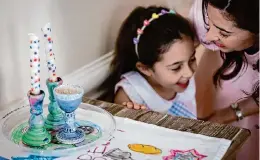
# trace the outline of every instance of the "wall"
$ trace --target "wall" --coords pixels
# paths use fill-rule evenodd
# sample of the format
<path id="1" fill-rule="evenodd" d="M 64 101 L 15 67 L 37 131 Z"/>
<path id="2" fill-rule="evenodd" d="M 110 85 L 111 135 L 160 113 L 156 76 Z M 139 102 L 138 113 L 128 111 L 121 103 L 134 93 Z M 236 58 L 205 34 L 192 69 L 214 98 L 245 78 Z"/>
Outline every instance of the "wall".
<path id="1" fill-rule="evenodd" d="M 176 10 L 181 12 L 182 14 L 186 14 L 192 0 L 161 0 L 130 0 L 126 1 L 118 0 L 65 0 L 46 0 L 42 1 L 38 0 L 0 0 L 0 17 L 1 21 L 0 30 L 0 55 L 1 59 L 0 68 L 0 110 L 8 106 L 9 103 L 14 102 L 25 96 L 29 88 L 30 83 L 28 38 L 27 34 L 33 32 L 42 38 L 41 29 L 47 22 L 51 22 L 54 42 L 54 51 L 56 55 L 57 71 L 59 76 L 63 76 L 98 58 L 112 49 L 120 25 L 129 12 L 137 5 L 151 5 L 153 4 L 169 6 L 175 6 Z M 47 72 L 45 62 L 45 55 L 41 47 L 41 85 L 43 86 L 47 77 Z"/>

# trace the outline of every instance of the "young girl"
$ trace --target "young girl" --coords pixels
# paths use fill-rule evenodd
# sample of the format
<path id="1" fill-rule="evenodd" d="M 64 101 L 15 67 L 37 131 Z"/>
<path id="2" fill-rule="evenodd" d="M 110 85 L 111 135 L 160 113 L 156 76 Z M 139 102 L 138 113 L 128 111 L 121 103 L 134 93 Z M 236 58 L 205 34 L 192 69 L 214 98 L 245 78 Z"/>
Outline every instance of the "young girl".
<path id="1" fill-rule="evenodd" d="M 192 118 L 196 118 L 195 85 L 192 77 L 196 66 L 194 43 L 194 36 L 193 31 L 189 24 L 189 22 L 173 11 L 160 7 L 151 7 L 145 8 L 137 6 L 127 18 L 121 27 L 115 47 L 115 56 L 111 66 L 112 72 L 108 79 L 103 83 L 101 88 L 108 88 L 108 91 L 113 90 L 115 94 L 114 98 L 114 102 L 120 104 L 124 102 L 129 102 L 128 107 L 132 104 L 142 104 L 142 108 L 146 107 L 154 111 Z M 131 106 L 138 110 L 140 105 Z"/>

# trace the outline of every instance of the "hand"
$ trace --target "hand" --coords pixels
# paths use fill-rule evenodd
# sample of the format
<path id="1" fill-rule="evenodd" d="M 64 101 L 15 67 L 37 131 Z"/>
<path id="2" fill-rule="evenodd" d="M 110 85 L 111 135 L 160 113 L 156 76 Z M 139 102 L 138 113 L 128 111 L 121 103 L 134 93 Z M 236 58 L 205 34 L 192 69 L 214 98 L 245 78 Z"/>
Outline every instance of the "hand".
<path id="1" fill-rule="evenodd" d="M 125 106 L 130 109 L 137 109 L 135 110 L 143 109 L 143 110 L 147 109 L 147 107 L 143 105 L 138 104 L 131 102 L 123 102 L 123 104 L 121 105 Z"/>
<path id="2" fill-rule="evenodd" d="M 233 122 L 235 122 L 237 119 L 237 117 L 234 111 L 231 107 L 227 107 L 227 108 L 217 110 L 208 120 L 214 122 L 223 124 L 227 124 Z"/>

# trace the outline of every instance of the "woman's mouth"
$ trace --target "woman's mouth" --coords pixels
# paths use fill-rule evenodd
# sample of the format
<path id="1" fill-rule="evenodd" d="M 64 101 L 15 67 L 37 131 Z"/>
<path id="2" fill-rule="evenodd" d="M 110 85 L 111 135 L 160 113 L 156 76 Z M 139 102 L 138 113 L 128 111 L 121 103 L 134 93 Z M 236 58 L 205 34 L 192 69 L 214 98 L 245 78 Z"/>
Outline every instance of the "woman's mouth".
<path id="1" fill-rule="evenodd" d="M 176 83 L 178 86 L 184 89 L 188 87 L 189 83 L 189 81 L 185 82 L 187 83 L 182 83 L 180 82 Z"/>
<path id="2" fill-rule="evenodd" d="M 217 42 L 214 42 L 215 45 L 221 48 L 224 48 L 226 46 L 222 44 Z"/>

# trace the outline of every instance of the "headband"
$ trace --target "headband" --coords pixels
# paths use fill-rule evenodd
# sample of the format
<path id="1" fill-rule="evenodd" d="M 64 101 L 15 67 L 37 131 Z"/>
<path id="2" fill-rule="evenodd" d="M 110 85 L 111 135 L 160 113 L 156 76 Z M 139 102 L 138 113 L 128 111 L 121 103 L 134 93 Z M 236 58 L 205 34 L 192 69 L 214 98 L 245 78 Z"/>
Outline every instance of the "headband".
<path id="1" fill-rule="evenodd" d="M 172 10 L 167 11 L 163 9 L 159 14 L 153 13 L 151 18 L 148 20 L 144 20 L 143 25 L 142 27 L 137 29 L 137 37 L 133 38 L 133 42 L 135 46 L 135 51 L 137 55 L 138 59 L 139 58 L 138 49 L 138 45 L 140 38 L 143 33 L 145 28 L 153 21 L 157 19 L 161 16 L 167 14 L 175 14 L 175 12 L 176 11 Z"/>

